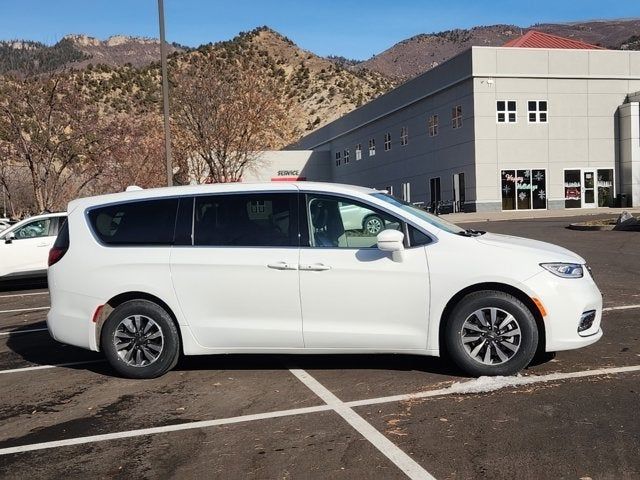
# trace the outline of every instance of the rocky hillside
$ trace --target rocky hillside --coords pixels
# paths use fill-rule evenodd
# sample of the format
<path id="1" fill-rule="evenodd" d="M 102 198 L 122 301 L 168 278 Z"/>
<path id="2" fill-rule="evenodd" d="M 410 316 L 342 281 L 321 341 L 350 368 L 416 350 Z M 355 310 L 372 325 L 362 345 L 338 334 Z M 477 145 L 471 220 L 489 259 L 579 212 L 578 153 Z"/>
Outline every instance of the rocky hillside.
<path id="1" fill-rule="evenodd" d="M 352 71 L 327 59 L 300 48 L 289 39 L 266 27 L 262 27 L 250 32 L 242 33 L 232 40 L 205 45 L 191 51 L 176 51 L 169 59 L 169 72 L 176 72 L 199 56 L 231 62 L 236 55 L 248 59 L 251 68 L 270 76 L 281 78 L 289 98 L 294 100 L 295 108 L 291 113 L 299 136 L 337 118 L 392 88 L 393 83 L 381 74 L 364 69 Z M 78 36 L 64 40 L 82 46 L 82 55 L 91 55 L 91 59 L 83 58 L 72 63 L 75 68 L 68 72 L 82 87 L 91 100 L 103 106 L 104 111 L 131 113 L 160 110 L 160 72 L 157 62 L 138 68 L 131 61 L 122 66 L 113 66 L 95 61 L 99 51 L 117 48 L 120 44 L 112 37 L 110 46 L 90 38 Z M 149 42 L 149 48 L 158 48 L 157 44 Z M 112 60 L 116 58 L 127 58 L 123 52 L 123 57 L 109 56 Z"/>
<path id="2" fill-rule="evenodd" d="M 159 41 L 155 39 L 118 35 L 110 37 L 105 41 L 84 35 L 67 35 L 54 45 L 48 46 L 39 42 L 18 40 L 0 41 L 0 73 L 29 74 L 38 74 L 65 68 L 80 69 L 84 68 L 90 64 L 99 64 L 113 66 L 123 66 L 129 64 L 135 67 L 143 67 L 159 60 Z M 169 48 L 169 53 L 184 52 L 186 48 L 173 43 Z"/>
<path id="3" fill-rule="evenodd" d="M 366 61 L 359 63 L 354 68 L 367 68 L 399 81 L 406 80 L 434 67 L 471 46 L 499 46 L 533 28 L 540 31 L 569 38 L 573 38 L 612 49 L 640 49 L 640 20 L 616 20 L 598 21 L 563 24 L 538 24 L 527 27 L 520 27 L 512 25 L 503 25 L 481 26 L 468 29 L 458 29 L 435 33 L 417 35 L 399 43 Z"/>

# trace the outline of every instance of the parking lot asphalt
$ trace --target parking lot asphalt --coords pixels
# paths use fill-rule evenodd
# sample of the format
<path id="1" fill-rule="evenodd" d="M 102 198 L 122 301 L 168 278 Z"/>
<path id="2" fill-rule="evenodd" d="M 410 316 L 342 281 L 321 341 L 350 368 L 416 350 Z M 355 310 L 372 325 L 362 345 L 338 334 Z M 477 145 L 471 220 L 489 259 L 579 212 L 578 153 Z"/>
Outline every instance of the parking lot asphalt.
<path id="1" fill-rule="evenodd" d="M 400 355 L 273 356 L 257 355 L 182 358 L 175 370 L 158 379 L 143 381 L 118 378 L 98 354 L 55 343 L 43 328 L 49 300 L 46 290 L 37 285 L 0 290 L 0 478 L 49 478 L 90 476 L 100 478 L 407 478 L 640 478 L 640 424 L 637 420 L 640 391 L 640 234 L 628 232 L 586 232 L 566 230 L 565 226 L 578 218 L 545 219 L 468 224 L 464 226 L 558 243 L 582 255 L 592 268 L 607 308 L 603 317 L 604 338 L 586 349 L 564 352 L 538 360 L 513 381 L 484 384 L 464 376 L 444 360 Z"/>

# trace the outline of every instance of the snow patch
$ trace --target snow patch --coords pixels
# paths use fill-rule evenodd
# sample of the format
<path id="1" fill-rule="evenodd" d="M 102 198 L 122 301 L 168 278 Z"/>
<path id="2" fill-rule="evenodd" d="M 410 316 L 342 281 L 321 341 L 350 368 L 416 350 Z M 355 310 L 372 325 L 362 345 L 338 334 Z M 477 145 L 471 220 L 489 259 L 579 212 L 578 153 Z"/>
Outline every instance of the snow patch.
<path id="1" fill-rule="evenodd" d="M 476 379 L 470 381 L 453 383 L 449 389 L 453 393 L 467 394 L 476 393 L 483 393 L 490 392 L 504 388 L 522 385 L 529 382 L 521 375 L 514 376 L 495 376 L 491 377 L 487 376 L 482 376 Z"/>

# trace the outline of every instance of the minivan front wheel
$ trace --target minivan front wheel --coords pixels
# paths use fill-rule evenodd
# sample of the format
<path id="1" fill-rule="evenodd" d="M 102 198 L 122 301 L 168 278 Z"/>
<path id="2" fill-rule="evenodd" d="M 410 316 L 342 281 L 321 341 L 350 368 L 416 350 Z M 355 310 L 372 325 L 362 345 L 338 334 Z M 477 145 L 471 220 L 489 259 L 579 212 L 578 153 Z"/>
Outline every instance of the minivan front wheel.
<path id="1" fill-rule="evenodd" d="M 157 304 L 146 300 L 131 300 L 120 305 L 110 314 L 103 327 L 101 334 L 101 346 L 104 353 L 111 366 L 122 375 L 129 378 L 154 378 L 162 375 L 173 368 L 177 362 L 179 354 L 179 336 L 175 324 L 167 312 Z"/>
<path id="2" fill-rule="evenodd" d="M 447 351 L 456 364 L 467 373 L 474 376 L 513 375 L 528 365 L 534 357 L 538 341 L 538 334 L 536 322 L 530 310 L 517 298 L 504 292 L 496 291 L 481 291 L 468 294 L 455 306 L 450 315 L 446 326 L 445 337 Z"/>

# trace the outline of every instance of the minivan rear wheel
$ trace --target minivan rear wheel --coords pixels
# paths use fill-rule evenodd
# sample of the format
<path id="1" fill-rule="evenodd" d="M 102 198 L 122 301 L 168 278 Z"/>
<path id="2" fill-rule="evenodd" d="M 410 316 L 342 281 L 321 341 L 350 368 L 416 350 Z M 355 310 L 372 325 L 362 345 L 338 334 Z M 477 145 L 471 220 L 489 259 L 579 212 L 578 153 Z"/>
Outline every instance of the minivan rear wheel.
<path id="1" fill-rule="evenodd" d="M 447 351 L 454 362 L 464 371 L 473 376 L 513 375 L 529 364 L 535 355 L 538 341 L 538 332 L 536 322 L 530 310 L 517 298 L 504 292 L 496 291 L 478 291 L 465 296 L 452 310 L 446 325 L 445 338 Z"/>
<path id="2" fill-rule="evenodd" d="M 104 324 L 101 334 L 101 347 L 108 361 L 117 372 L 126 377 L 139 379 L 156 378 L 170 370 L 176 365 L 179 355 L 179 335 L 175 324 L 169 314 L 161 306 L 146 300 L 132 300 L 123 303 L 113 310 Z"/>

